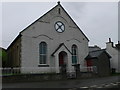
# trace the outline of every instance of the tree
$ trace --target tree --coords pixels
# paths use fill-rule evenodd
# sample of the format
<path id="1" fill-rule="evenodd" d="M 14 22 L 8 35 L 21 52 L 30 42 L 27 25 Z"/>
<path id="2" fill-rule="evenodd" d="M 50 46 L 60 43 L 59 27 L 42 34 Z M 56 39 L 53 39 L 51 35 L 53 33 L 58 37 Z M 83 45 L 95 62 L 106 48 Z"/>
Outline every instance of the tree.
<path id="1" fill-rule="evenodd" d="M 7 65 L 7 53 L 5 49 L 1 48 L 0 49 L 0 67 L 6 67 Z"/>

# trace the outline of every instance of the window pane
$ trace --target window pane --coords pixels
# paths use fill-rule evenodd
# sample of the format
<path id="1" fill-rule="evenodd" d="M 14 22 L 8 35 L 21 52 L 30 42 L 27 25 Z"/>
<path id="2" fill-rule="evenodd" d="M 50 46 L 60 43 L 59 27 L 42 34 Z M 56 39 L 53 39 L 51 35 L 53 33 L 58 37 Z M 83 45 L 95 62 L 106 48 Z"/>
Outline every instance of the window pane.
<path id="1" fill-rule="evenodd" d="M 75 64 L 77 63 L 77 47 L 78 46 L 74 45 L 72 47 L 72 63 Z"/>
<path id="2" fill-rule="evenodd" d="M 72 56 L 72 63 L 76 64 L 77 62 L 77 56 Z"/>
<path id="3" fill-rule="evenodd" d="M 46 64 L 46 55 L 40 55 L 40 64 Z"/>
<path id="4" fill-rule="evenodd" d="M 43 55 L 43 64 L 46 64 L 46 55 Z"/>
<path id="5" fill-rule="evenodd" d="M 44 56 L 40 55 L 40 64 L 44 64 L 43 63 L 42 60 L 43 62 L 43 57 Z"/>
<path id="6" fill-rule="evenodd" d="M 73 49 L 72 50 L 72 54 L 75 55 L 77 54 L 77 52 L 75 48 Z"/>
<path id="7" fill-rule="evenodd" d="M 40 50 L 40 54 L 42 54 L 42 48 L 40 46 L 39 52 Z"/>
<path id="8" fill-rule="evenodd" d="M 39 49 L 40 60 L 40 64 L 46 64 L 46 60 L 47 48 L 47 44 L 45 42 L 41 42 L 43 43 L 40 43 L 39 47 L 40 51 Z"/>
<path id="9" fill-rule="evenodd" d="M 74 51 L 74 55 L 77 55 L 77 51 L 75 47 Z"/>
<path id="10" fill-rule="evenodd" d="M 42 54 L 46 54 L 46 47 L 43 47 L 42 52 Z"/>

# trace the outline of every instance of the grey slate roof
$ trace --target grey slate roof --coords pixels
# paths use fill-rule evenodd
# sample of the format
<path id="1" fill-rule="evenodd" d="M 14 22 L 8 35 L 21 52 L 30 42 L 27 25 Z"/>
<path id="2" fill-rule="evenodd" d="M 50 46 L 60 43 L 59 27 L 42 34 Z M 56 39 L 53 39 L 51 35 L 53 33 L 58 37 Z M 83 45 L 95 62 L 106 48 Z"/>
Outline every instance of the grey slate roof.
<path id="1" fill-rule="evenodd" d="M 9 49 L 14 43 L 14 42 L 22 36 L 21 33 L 31 26 L 38 21 L 48 13 L 58 6 L 59 5 L 65 12 L 68 16 L 78 28 L 83 35 L 85 36 L 88 41 L 89 41 L 89 40 L 86 35 L 85 35 L 74 21 L 66 11 L 58 1 L 58 5 L 55 6 L 50 10 L 40 17 L 32 23 L 25 28 L 25 29 L 21 31 L 17 37 L 16 37 L 14 41 L 13 39 L 13 42 L 9 45 L 7 49 Z"/>
<path id="2" fill-rule="evenodd" d="M 104 53 L 110 58 L 112 57 L 104 50 L 106 49 L 100 49 L 102 50 L 98 50 L 89 52 L 88 56 L 84 59 L 96 58 L 97 58 L 103 53 Z"/>

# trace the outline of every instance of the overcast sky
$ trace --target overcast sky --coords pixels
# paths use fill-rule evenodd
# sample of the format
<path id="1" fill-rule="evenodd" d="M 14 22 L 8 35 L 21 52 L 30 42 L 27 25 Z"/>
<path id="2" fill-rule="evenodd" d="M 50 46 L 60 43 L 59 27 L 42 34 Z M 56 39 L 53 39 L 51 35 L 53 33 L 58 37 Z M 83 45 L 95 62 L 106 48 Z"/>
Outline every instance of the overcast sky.
<path id="1" fill-rule="evenodd" d="M 101 48 L 105 48 L 106 43 L 108 40 L 108 38 L 112 38 L 113 43 L 117 43 L 118 39 L 118 3 L 116 2 L 62 2 L 61 4 L 76 23 L 81 29 L 88 38 L 90 40 L 89 43 L 90 46 L 97 45 L 101 47 Z M 14 3 L 10 2 L 11 3 L 5 2 L 7 3 L 2 3 L 2 22 L 1 21 L 0 24 L 2 23 L 2 43 L 0 41 L 0 46 L 4 47 L 2 48 L 7 48 L 10 44 L 15 38 L 19 33 L 21 31 L 37 19 L 48 11 L 56 5 L 58 4 L 55 2 L 48 2 L 50 3 L 44 2 L 39 2 L 35 3 L 31 2 L 18 2 Z"/>

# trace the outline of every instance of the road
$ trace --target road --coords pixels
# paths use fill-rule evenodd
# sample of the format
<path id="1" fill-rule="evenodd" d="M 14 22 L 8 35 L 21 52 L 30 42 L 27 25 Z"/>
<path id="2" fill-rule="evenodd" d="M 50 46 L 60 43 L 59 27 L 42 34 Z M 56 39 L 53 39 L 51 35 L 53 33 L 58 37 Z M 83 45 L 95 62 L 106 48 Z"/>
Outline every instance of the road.
<path id="1" fill-rule="evenodd" d="M 74 90 L 78 88 L 118 88 L 118 85 L 120 85 L 120 75 L 119 77 L 117 76 L 113 76 L 109 77 L 96 78 L 86 79 L 77 79 L 79 80 L 74 79 L 70 80 L 65 80 L 61 81 L 63 80 L 57 81 L 51 81 L 35 82 L 30 82 L 14 83 L 4 83 L 2 84 L 2 88 L 71 88 L 69 89 Z"/>

